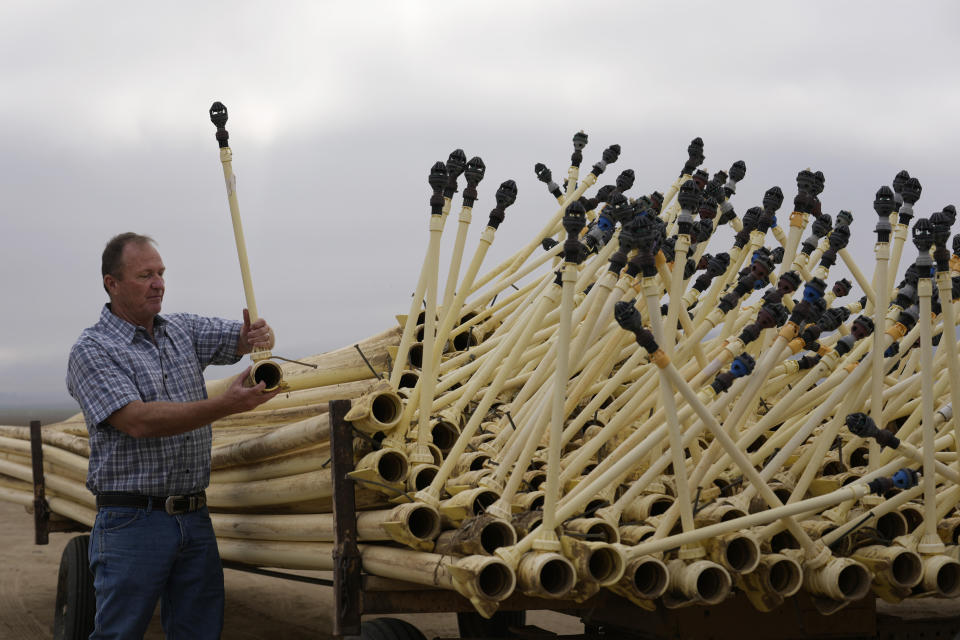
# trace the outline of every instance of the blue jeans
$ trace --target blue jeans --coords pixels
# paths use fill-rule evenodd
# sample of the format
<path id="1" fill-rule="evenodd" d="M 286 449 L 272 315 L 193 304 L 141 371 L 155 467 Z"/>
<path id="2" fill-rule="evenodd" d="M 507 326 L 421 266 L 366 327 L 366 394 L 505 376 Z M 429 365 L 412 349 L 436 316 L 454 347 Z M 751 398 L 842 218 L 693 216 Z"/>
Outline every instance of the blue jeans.
<path id="1" fill-rule="evenodd" d="M 157 601 L 161 600 L 162 625 L 167 640 L 198 640 L 219 638 L 223 624 L 224 593 L 222 568 L 215 537 L 207 508 L 172 516 L 164 511 L 161 504 L 144 509 L 125 507 L 103 507 L 98 512 L 89 545 L 90 568 L 94 574 L 97 605 L 94 630 L 90 640 L 142 638 L 152 617 Z"/>

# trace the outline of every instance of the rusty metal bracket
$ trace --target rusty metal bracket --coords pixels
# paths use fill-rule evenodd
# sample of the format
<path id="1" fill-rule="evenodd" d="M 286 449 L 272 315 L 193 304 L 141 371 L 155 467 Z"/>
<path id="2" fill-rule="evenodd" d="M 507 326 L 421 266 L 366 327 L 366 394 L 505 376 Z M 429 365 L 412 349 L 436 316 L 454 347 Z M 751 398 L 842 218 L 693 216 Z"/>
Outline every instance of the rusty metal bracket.
<path id="1" fill-rule="evenodd" d="M 361 561 L 357 545 L 357 531 L 354 481 L 347 475 L 353 470 L 353 428 L 344 418 L 350 408 L 350 400 L 336 400 L 330 402 L 333 500 L 333 517 L 335 529 L 335 542 L 333 554 L 334 566 L 334 597 L 335 609 L 333 623 L 333 637 L 338 639 L 348 635 L 360 635 L 362 604 Z"/>
<path id="2" fill-rule="evenodd" d="M 34 500 L 33 504 L 35 531 L 35 545 L 46 545 L 49 541 L 49 527 L 50 509 L 45 497 L 45 487 L 43 463 L 43 455 L 41 435 L 41 422 L 33 419 L 30 423 L 30 432 L 32 467 L 34 491 Z"/>

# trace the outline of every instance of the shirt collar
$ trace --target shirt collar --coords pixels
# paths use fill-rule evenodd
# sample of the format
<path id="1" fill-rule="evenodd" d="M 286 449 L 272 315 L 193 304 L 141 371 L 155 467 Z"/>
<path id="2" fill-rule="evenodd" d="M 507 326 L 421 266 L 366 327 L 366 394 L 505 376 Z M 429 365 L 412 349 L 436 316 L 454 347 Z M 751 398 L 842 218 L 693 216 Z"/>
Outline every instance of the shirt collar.
<path id="1" fill-rule="evenodd" d="M 109 334 L 128 343 L 133 342 L 138 331 L 142 331 L 146 335 L 146 329 L 141 326 L 135 325 L 123 319 L 112 313 L 109 303 L 105 303 L 102 309 L 99 323 L 104 330 Z M 168 322 L 165 318 L 158 314 L 154 319 L 154 330 L 155 334 L 163 332 L 163 326 Z"/>

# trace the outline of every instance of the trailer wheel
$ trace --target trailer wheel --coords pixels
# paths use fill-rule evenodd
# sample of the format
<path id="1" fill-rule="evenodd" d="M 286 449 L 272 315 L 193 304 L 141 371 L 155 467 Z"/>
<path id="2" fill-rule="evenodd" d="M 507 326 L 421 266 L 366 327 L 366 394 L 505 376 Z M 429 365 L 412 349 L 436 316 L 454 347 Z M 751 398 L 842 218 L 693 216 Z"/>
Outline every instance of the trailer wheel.
<path id="1" fill-rule="evenodd" d="M 526 625 L 526 611 L 521 610 L 513 611 L 497 611 L 492 617 L 488 619 L 473 611 L 457 613 L 458 627 L 461 638 L 507 638 L 514 637 L 509 628 L 514 627 L 521 627 Z"/>
<path id="2" fill-rule="evenodd" d="M 88 554 L 89 535 L 81 535 L 70 539 L 63 552 L 59 568 L 54 621 L 54 640 L 82 640 L 88 638 L 93 630 L 96 605 L 93 576 L 89 569 Z"/>
<path id="3" fill-rule="evenodd" d="M 376 618 L 362 623 L 360 640 L 426 640 L 425 636 L 413 625 L 404 620 L 393 618 Z"/>

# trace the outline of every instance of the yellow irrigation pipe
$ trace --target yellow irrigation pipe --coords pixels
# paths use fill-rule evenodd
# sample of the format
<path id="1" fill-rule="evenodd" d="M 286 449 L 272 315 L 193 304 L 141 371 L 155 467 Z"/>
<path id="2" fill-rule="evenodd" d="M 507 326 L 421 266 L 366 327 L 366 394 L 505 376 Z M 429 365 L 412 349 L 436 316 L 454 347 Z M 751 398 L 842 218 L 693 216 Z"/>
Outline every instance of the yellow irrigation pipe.
<path id="1" fill-rule="evenodd" d="M 228 143 L 229 135 L 225 127 L 228 117 L 227 109 L 221 102 L 214 102 L 209 111 L 210 118 L 217 129 L 216 137 L 220 148 L 220 156 L 227 190 L 229 206 L 241 273 L 247 309 L 251 323 L 256 322 L 259 318 L 252 282 L 236 190 L 236 178 L 232 170 L 232 152 Z M 283 380 L 283 372 L 280 365 L 270 360 L 272 355 L 269 349 L 256 348 L 250 353 L 253 364 L 250 374 L 250 384 L 255 385 L 262 381 L 265 385 L 265 391 L 272 391 L 281 387 Z"/>

